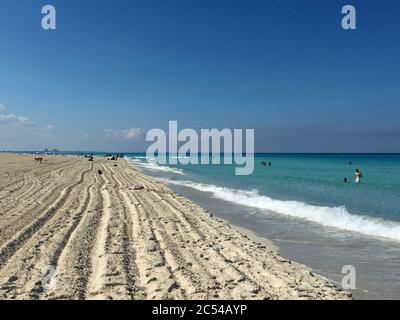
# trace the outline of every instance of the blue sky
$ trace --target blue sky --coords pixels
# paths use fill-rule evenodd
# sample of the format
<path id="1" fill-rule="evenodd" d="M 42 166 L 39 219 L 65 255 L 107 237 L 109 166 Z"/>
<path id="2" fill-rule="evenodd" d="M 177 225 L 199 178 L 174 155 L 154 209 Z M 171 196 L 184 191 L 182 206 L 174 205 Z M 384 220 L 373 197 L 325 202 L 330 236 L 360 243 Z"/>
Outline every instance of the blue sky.
<path id="1" fill-rule="evenodd" d="M 155 127 L 166 128 L 169 120 L 177 120 L 180 128 L 256 128 L 256 150 L 266 152 L 400 152 L 400 18 L 400 2 L 392 0 L 335 1 L 299 0 L 275 1 L 207 0 L 97 0 L 0 0 L 0 144 L 0 149 L 27 149 L 56 148 L 74 150 L 140 151 L 145 149 L 144 138 L 147 130 Z M 341 7 L 351 3 L 357 8 L 357 31 L 344 31 L 341 27 Z M 41 7 L 50 3 L 57 8 L 57 31 L 44 31 L 41 27 Z"/>

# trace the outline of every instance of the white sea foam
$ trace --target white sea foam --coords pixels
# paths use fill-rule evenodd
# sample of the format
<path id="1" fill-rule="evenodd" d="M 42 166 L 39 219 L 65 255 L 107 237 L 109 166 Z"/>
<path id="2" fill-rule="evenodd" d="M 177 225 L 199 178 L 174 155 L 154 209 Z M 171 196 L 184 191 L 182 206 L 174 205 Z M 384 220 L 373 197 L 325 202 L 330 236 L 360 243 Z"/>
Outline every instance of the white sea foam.
<path id="1" fill-rule="evenodd" d="M 155 162 L 150 160 L 146 161 L 142 161 L 137 157 L 135 158 L 129 158 L 128 160 L 132 162 L 134 165 L 147 169 L 154 171 L 169 172 L 181 175 L 184 175 L 184 172 L 182 170 L 165 166 L 160 165 Z M 139 158 L 143 160 L 143 157 Z"/>
<path id="2" fill-rule="evenodd" d="M 258 190 L 247 191 L 227 188 L 214 185 L 195 183 L 191 181 L 168 181 L 168 183 L 181 185 L 205 192 L 211 193 L 213 197 L 234 203 L 274 212 L 280 214 L 292 217 L 299 218 L 317 223 L 324 226 L 337 228 L 343 230 L 355 232 L 370 236 L 379 237 L 400 241 L 400 223 L 350 213 L 345 207 L 337 207 L 317 206 L 298 201 L 286 201 L 273 199 L 259 194 Z"/>

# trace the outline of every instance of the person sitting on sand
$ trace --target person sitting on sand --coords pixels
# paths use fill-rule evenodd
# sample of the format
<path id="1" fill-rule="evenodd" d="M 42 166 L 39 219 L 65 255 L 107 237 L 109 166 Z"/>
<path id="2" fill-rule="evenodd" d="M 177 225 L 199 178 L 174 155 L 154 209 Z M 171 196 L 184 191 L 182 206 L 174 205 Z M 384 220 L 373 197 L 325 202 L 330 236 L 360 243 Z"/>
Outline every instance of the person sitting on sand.
<path id="1" fill-rule="evenodd" d="M 356 183 L 360 183 L 361 181 L 361 179 L 363 176 L 360 170 L 358 169 L 356 169 L 355 172 L 355 181 Z"/>

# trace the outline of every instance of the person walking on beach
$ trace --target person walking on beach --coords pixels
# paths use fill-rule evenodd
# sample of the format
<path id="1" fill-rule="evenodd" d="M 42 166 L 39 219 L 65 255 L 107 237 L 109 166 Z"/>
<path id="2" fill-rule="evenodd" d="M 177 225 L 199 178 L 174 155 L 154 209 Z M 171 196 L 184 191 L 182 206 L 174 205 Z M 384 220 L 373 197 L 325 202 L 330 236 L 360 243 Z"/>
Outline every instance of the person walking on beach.
<path id="1" fill-rule="evenodd" d="M 355 172 L 355 181 L 356 183 L 360 183 L 361 181 L 361 179 L 363 176 L 360 170 L 358 169 L 356 169 Z"/>

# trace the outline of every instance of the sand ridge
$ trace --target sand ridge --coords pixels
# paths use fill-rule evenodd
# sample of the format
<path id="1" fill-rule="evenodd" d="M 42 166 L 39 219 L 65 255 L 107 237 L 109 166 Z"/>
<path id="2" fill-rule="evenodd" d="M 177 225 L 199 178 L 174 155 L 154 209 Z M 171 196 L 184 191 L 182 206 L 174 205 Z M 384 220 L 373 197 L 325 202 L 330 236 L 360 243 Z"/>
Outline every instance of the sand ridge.
<path id="1" fill-rule="evenodd" d="M 43 164 L 34 163 L 33 156 L 0 153 L 0 299 L 351 299 L 350 293 L 339 290 L 332 284 L 313 274 L 305 267 L 280 256 L 275 250 L 253 241 L 224 221 L 207 212 L 191 201 L 171 191 L 161 181 L 144 175 L 121 158 L 117 162 L 97 157 L 91 163 L 84 158 L 53 156 L 45 157 Z M 43 269 L 50 265 L 55 269 L 50 288 L 43 288 Z M 145 189 L 133 191 L 129 188 L 135 184 L 141 184 Z"/>

